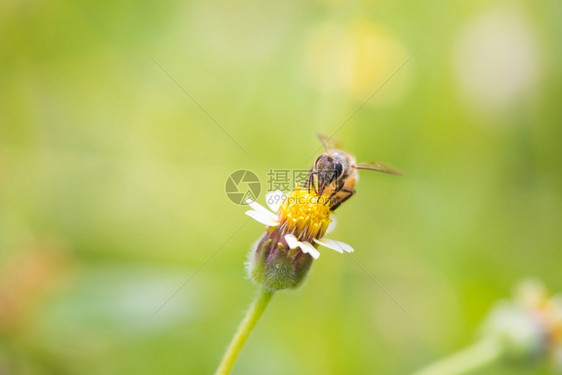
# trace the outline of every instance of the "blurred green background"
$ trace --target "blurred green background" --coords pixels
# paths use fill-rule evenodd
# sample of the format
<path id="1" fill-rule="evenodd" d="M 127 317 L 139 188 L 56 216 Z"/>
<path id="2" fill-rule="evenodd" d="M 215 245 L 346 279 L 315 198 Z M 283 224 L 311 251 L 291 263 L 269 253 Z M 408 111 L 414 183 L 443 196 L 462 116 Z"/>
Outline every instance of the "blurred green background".
<path id="1" fill-rule="evenodd" d="M 308 168 L 319 145 L 315 133 L 331 134 L 343 125 L 336 137 L 361 161 L 385 160 L 406 172 L 403 178 L 363 172 L 355 196 L 338 210 L 339 225 L 333 236 L 355 247 L 355 259 L 410 313 L 412 320 L 349 258 L 325 249 L 301 289 L 276 294 L 235 367 L 235 374 L 406 374 L 472 342 L 486 313 L 496 300 L 508 297 L 515 282 L 529 276 L 540 278 L 551 290 L 562 291 L 562 105 L 562 3 L 555 1 L 298 1 L 276 2 L 242 1 L 19 1 L 0 1 L 0 374 L 211 374 L 257 288 L 246 278 L 243 264 L 252 243 L 263 233 L 263 226 L 251 221 L 227 241 L 246 220 L 244 207 L 234 205 L 225 197 L 224 184 L 230 172 L 247 167 L 266 180 L 269 168 Z M 481 374 L 548 374 L 548 365 L 497 365 Z M 154 62 L 153 58 L 187 90 L 250 155 L 251 159 L 208 118 Z M 225 242 L 224 246 L 155 316 L 150 316 Z M 346 124 L 346 120 L 412 55 L 412 59 Z"/>

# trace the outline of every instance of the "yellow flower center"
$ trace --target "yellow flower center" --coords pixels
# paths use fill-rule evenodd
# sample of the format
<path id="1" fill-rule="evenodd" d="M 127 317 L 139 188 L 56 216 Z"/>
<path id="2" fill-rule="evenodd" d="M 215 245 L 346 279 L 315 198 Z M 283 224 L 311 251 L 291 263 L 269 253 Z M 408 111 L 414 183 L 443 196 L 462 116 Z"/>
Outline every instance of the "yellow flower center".
<path id="1" fill-rule="evenodd" d="M 300 241 L 310 241 L 315 238 L 319 239 L 324 235 L 328 226 L 332 220 L 329 218 L 330 212 L 329 205 L 325 203 L 327 197 L 319 197 L 314 191 L 308 192 L 308 190 L 297 187 L 296 190 L 288 194 L 287 197 L 280 207 L 278 213 L 280 224 L 284 229 L 286 233 L 293 233 Z"/>

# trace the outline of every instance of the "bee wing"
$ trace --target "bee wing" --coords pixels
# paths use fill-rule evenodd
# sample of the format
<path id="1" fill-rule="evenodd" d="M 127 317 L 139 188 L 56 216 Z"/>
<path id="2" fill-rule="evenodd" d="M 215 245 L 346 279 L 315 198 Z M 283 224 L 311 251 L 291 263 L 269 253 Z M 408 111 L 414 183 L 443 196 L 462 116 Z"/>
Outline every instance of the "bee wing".
<path id="1" fill-rule="evenodd" d="M 396 175 L 402 175 L 403 173 L 397 169 L 385 163 L 381 162 L 363 162 L 361 163 L 357 163 L 354 167 L 357 169 L 361 169 L 377 171 L 389 174 Z"/>
<path id="2" fill-rule="evenodd" d="M 342 147 L 341 143 L 336 139 L 332 137 L 334 136 L 329 137 L 325 135 L 318 133 L 317 135 L 320 141 L 326 150 L 337 149 L 341 149 Z"/>

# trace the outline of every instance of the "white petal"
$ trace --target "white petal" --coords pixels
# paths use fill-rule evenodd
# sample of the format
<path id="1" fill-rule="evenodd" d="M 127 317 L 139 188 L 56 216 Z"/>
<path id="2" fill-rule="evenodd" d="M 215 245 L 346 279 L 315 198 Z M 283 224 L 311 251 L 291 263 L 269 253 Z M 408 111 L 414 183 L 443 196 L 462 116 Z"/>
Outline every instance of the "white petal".
<path id="1" fill-rule="evenodd" d="M 288 234 L 284 237 L 290 249 L 294 249 L 298 247 L 299 247 L 300 242 L 298 240 L 293 234 Z"/>
<path id="2" fill-rule="evenodd" d="M 334 240 L 332 239 L 324 239 L 320 241 L 320 240 L 315 239 L 314 241 L 320 245 L 332 249 L 341 253 L 345 252 L 344 251 L 349 253 L 354 252 L 354 249 L 349 245 L 343 242 Z"/>
<path id="3" fill-rule="evenodd" d="M 329 245 L 331 244 L 324 242 L 327 240 L 322 240 L 314 239 L 314 243 L 315 242 L 320 245 L 331 249 L 336 251 L 342 254 L 343 254 L 343 249 L 339 247 L 333 247 Z"/>
<path id="4" fill-rule="evenodd" d="M 265 198 L 266 202 L 271 210 L 274 212 L 277 212 L 284 199 L 285 195 L 281 190 L 274 190 L 276 191 L 266 193 Z"/>
<path id="5" fill-rule="evenodd" d="M 335 215 L 330 215 L 330 219 L 332 220 L 328 226 L 325 233 L 328 234 L 332 232 L 335 228 L 337 224 L 337 219 Z"/>
<path id="6" fill-rule="evenodd" d="M 270 217 L 261 212 L 252 210 L 250 210 L 245 212 L 246 214 L 247 215 L 251 217 L 255 220 L 265 225 L 270 226 L 277 226 L 278 224 L 277 220 L 274 220 Z"/>
<path id="7" fill-rule="evenodd" d="M 300 247 L 303 252 L 305 253 L 309 253 L 314 259 L 318 259 L 318 258 L 320 255 L 319 251 L 311 244 L 308 242 L 299 242 Z"/>
<path id="8" fill-rule="evenodd" d="M 252 201 L 248 199 L 246 202 L 253 210 L 263 214 L 269 218 L 271 220 L 277 221 L 277 215 L 273 213 L 266 208 L 260 204 L 254 201 Z"/>

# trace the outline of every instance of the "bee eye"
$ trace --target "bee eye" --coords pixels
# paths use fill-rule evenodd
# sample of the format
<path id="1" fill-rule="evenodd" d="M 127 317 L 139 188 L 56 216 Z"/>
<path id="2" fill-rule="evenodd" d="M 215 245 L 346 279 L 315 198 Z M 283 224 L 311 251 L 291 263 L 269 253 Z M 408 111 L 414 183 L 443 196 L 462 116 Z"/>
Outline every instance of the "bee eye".
<path id="1" fill-rule="evenodd" d="M 317 157 L 314 163 L 315 168 L 319 169 L 319 166 L 325 162 L 325 155 L 321 155 Z"/>
<path id="2" fill-rule="evenodd" d="M 336 161 L 334 161 L 333 164 L 333 166 L 336 178 L 340 178 L 342 176 L 343 172 L 343 168 L 342 164 Z"/>

